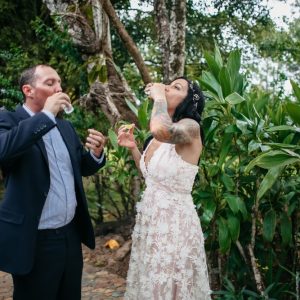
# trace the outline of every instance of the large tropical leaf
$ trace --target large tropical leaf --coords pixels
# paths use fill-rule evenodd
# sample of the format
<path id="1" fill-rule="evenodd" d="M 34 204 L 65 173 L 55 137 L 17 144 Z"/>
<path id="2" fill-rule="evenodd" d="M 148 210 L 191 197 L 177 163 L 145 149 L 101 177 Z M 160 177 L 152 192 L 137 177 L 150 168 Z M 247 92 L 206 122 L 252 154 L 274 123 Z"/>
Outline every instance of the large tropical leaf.
<path id="1" fill-rule="evenodd" d="M 220 69 L 223 65 L 223 61 L 220 51 L 219 47 L 216 45 L 215 44 L 215 48 L 214 55 L 215 61 L 219 67 Z"/>
<path id="2" fill-rule="evenodd" d="M 231 85 L 231 81 L 229 73 L 226 67 L 222 67 L 219 74 L 219 81 L 221 85 L 222 89 L 223 97 L 225 97 L 231 94 L 232 89 Z"/>
<path id="3" fill-rule="evenodd" d="M 126 103 L 130 109 L 135 115 L 136 116 L 138 116 L 138 110 L 132 102 L 127 99 L 125 99 Z"/>
<path id="4" fill-rule="evenodd" d="M 280 223 L 280 229 L 282 241 L 283 245 L 288 245 L 292 239 L 292 224 L 290 219 L 286 212 L 282 212 L 281 214 Z"/>
<path id="5" fill-rule="evenodd" d="M 299 103 L 300 103 L 300 87 L 292 80 L 290 80 L 290 82 L 292 86 L 294 93 Z"/>
<path id="6" fill-rule="evenodd" d="M 286 125 L 279 125 L 281 126 L 277 126 L 271 127 L 266 130 L 267 132 L 282 131 L 293 131 L 300 132 L 300 128 L 294 126 Z"/>
<path id="7" fill-rule="evenodd" d="M 220 149 L 220 151 L 218 164 L 219 168 L 224 162 L 230 149 L 231 149 L 232 143 L 233 133 L 225 133 L 224 135 Z"/>
<path id="8" fill-rule="evenodd" d="M 148 117 L 148 107 L 149 101 L 147 100 L 143 102 L 138 109 L 138 118 L 139 124 L 141 128 L 146 130 L 148 127 L 149 120 Z"/>
<path id="9" fill-rule="evenodd" d="M 238 195 L 228 194 L 230 193 L 225 193 L 224 196 L 224 198 L 228 204 L 231 210 L 234 214 L 237 214 L 238 212 L 242 213 L 244 219 L 246 219 L 248 214 L 248 212 L 245 204 L 243 200 Z"/>
<path id="10" fill-rule="evenodd" d="M 229 95 L 225 98 L 225 101 L 232 105 L 235 105 L 240 103 L 246 100 L 237 93 L 235 92 Z"/>
<path id="11" fill-rule="evenodd" d="M 218 64 L 215 60 L 215 59 L 211 54 L 206 51 L 204 52 L 204 56 L 210 70 L 216 79 L 218 78 L 220 70 L 220 66 Z"/>
<path id="12" fill-rule="evenodd" d="M 273 150 L 262 154 L 257 157 L 250 162 L 245 169 L 245 172 L 249 172 L 253 167 L 257 165 L 258 166 L 265 169 L 268 169 L 276 167 L 281 167 L 298 162 L 300 161 L 300 156 L 294 152 L 290 151 L 291 152 L 287 153 L 287 148 L 285 151 L 279 150 Z"/>
<path id="13" fill-rule="evenodd" d="M 201 81 L 200 79 L 201 84 L 209 90 L 214 93 L 219 97 L 219 101 L 224 102 L 223 99 L 222 87 L 221 86 L 217 80 L 213 75 L 212 73 L 205 71 L 202 74 Z"/>
<path id="14" fill-rule="evenodd" d="M 293 103 L 289 102 L 291 103 L 287 103 L 286 106 L 287 111 L 290 116 L 297 125 L 300 125 L 300 105 Z"/>
<path id="15" fill-rule="evenodd" d="M 238 196 L 229 194 L 225 194 L 224 197 L 228 204 L 231 210 L 234 214 L 237 214 L 239 212 L 240 208 L 240 203 L 239 205 L 240 199 Z"/>
<path id="16" fill-rule="evenodd" d="M 275 233 L 276 223 L 276 212 L 272 209 L 265 214 L 263 224 L 263 236 L 266 241 L 271 242 L 273 239 Z"/>
<path id="17" fill-rule="evenodd" d="M 203 201 L 203 211 L 204 211 L 202 216 L 202 220 L 206 223 L 208 224 L 210 222 L 214 215 L 216 210 L 216 203 L 210 199 L 207 201 Z"/>
<path id="18" fill-rule="evenodd" d="M 283 168 L 281 167 L 272 167 L 274 168 L 270 168 L 264 178 L 259 187 L 259 189 L 257 193 L 257 198 L 260 199 L 261 199 L 266 192 L 271 188 L 281 173 Z"/>
<path id="19" fill-rule="evenodd" d="M 117 136 L 115 132 L 111 129 L 109 129 L 108 132 L 109 139 L 111 143 L 113 146 L 113 148 L 117 150 L 119 148 L 117 140 Z"/>
<path id="20" fill-rule="evenodd" d="M 221 217 L 218 221 L 219 233 L 219 243 L 221 252 L 225 253 L 226 251 L 230 249 L 231 243 L 231 239 L 229 233 L 229 232 L 225 219 Z"/>
<path id="21" fill-rule="evenodd" d="M 233 242 L 236 242 L 238 240 L 240 232 L 240 222 L 238 218 L 232 214 L 229 214 L 227 220 L 228 227 L 231 238 Z"/>
<path id="22" fill-rule="evenodd" d="M 239 82 L 239 74 L 241 59 L 241 53 L 239 50 L 235 50 L 231 52 L 230 52 L 227 63 L 227 67 L 231 80 L 231 85 L 233 89 L 233 91 L 238 91 L 234 89 L 237 85 L 238 80 Z"/>

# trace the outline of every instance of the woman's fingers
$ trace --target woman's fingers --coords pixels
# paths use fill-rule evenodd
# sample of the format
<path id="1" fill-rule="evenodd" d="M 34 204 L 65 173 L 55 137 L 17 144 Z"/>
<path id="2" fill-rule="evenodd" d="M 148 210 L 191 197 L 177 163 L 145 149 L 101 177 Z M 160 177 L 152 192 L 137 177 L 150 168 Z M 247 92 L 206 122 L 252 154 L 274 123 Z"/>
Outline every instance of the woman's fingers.
<path id="1" fill-rule="evenodd" d="M 128 132 L 133 133 L 133 132 L 135 125 L 134 123 L 131 124 L 121 125 L 119 129 L 118 130 L 118 134 L 121 132 Z"/>

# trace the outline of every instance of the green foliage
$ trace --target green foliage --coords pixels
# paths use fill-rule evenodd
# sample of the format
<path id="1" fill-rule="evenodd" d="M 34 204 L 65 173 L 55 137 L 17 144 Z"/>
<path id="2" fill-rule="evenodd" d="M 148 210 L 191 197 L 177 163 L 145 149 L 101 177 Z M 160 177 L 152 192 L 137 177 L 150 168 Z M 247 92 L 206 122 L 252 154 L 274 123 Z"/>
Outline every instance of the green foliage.
<path id="1" fill-rule="evenodd" d="M 208 99 L 202 126 L 205 132 L 205 145 L 200 164 L 200 180 L 196 182 L 193 194 L 205 234 L 209 260 L 216 269 L 217 258 L 224 263 L 220 278 L 224 277 L 224 291 L 219 292 L 220 299 L 293 299 L 297 296 L 293 289 L 300 282 L 295 263 L 298 224 L 300 183 L 299 174 L 300 137 L 299 118 L 299 91 L 297 75 L 291 82 L 296 99 L 287 99 L 266 92 L 258 88 L 245 91 L 248 84 L 245 76 L 241 74 L 241 53 L 238 49 L 226 54 L 226 49 L 232 48 L 232 36 L 238 36 L 257 46 L 262 55 L 269 56 L 290 64 L 290 68 L 294 70 L 299 61 L 299 20 L 294 21 L 288 33 L 275 31 L 264 6 L 258 1 L 213 1 L 216 12 L 208 15 L 204 1 L 187 1 L 186 73 L 201 82 Z M 88 90 L 89 84 L 96 79 L 105 82 L 107 78 L 107 69 L 100 57 L 84 61 L 66 33 L 58 29 L 41 1 L 1 0 L 0 5 L 1 44 L 0 49 L 0 105 L 11 108 L 22 99 L 17 84 L 19 74 L 26 67 L 39 63 L 51 64 L 62 77 L 64 89 L 70 96 L 76 110 L 69 117 L 84 142 L 87 128 L 97 128 L 110 138 L 106 148 L 108 160 L 106 167 L 99 172 L 100 191 L 96 189 L 96 180 L 89 178 L 86 183 L 90 211 L 95 221 L 99 220 L 99 211 L 103 210 L 107 218 L 122 218 L 133 214 L 135 202 L 139 199 L 139 191 L 135 188 L 140 185 L 141 179 L 127 150 L 119 147 L 116 142 L 116 130 L 109 128 L 109 122 L 100 111 L 93 114 L 79 107 L 77 99 Z M 112 2 L 127 29 L 141 51 L 154 80 L 159 80 L 161 76 L 160 55 L 152 12 L 137 11 L 132 19 L 129 0 Z M 115 61 L 140 100 L 144 96 L 142 82 L 136 67 L 113 27 L 112 29 L 112 47 Z M 247 250 L 251 240 L 253 217 L 256 225 L 255 244 L 255 253 L 259 270 L 266 288 L 262 295 L 258 294 L 250 265 L 243 259 L 240 248 L 249 257 Z M 150 106 L 147 100 L 137 107 L 127 103 L 138 116 L 139 123 L 134 133 L 141 149 L 147 135 Z M 91 8 L 88 2 L 80 1 L 80 8 L 91 18 Z M 86 64 L 94 60 L 95 66 L 87 76 Z M 209 52 L 213 47 L 213 39 L 223 48 L 216 47 L 213 53 Z M 279 79 L 284 80 L 286 75 L 282 72 Z M 228 29 L 232 30 L 229 35 L 223 32 Z M 197 78 L 203 69 L 202 78 Z M 257 212 L 253 210 L 257 203 Z"/>
<path id="2" fill-rule="evenodd" d="M 218 46 L 213 53 L 205 53 L 208 68 L 199 79 L 208 98 L 203 126 L 205 133 L 205 145 L 200 164 L 200 180 L 195 187 L 193 195 L 196 204 L 200 211 L 201 219 L 207 239 L 206 243 L 208 252 L 213 259 L 219 250 L 227 259 L 224 272 L 232 281 L 224 281 L 225 290 L 218 293 L 225 299 L 270 299 L 283 299 L 288 291 L 293 291 L 295 279 L 282 269 L 278 273 L 278 266 L 274 265 L 274 259 L 284 265 L 289 265 L 295 273 L 296 269 L 295 262 L 288 261 L 290 256 L 296 255 L 294 243 L 295 229 L 292 225 L 300 210 L 299 196 L 300 190 L 298 186 L 300 154 L 299 141 L 299 127 L 292 124 L 298 124 L 298 105 L 288 100 L 283 101 L 276 97 L 259 90 L 246 91 L 247 82 L 244 76 L 240 74 L 241 58 L 240 51 L 234 50 L 228 56 L 227 60 L 221 57 Z M 253 237 L 255 241 L 255 253 L 263 281 L 267 287 L 263 296 L 253 292 L 255 284 L 244 279 L 253 276 L 251 264 L 244 271 L 248 276 L 239 276 L 242 267 L 245 263 L 241 250 L 248 256 L 248 247 Z M 255 237 L 251 229 L 254 216 L 256 229 Z M 297 86 L 295 82 L 293 86 L 297 97 L 298 93 Z M 244 287 L 241 291 L 236 291 L 235 286 Z M 270 275 L 277 273 L 276 279 Z"/>
<path id="3" fill-rule="evenodd" d="M 80 54 L 72 42 L 70 37 L 66 30 L 62 32 L 62 31 L 54 26 L 50 26 L 44 23 L 40 18 L 37 18 L 31 22 L 32 29 L 33 28 L 37 36 L 43 44 L 46 50 L 53 54 L 43 62 L 54 67 L 63 79 L 62 83 L 64 91 L 68 93 L 71 99 L 75 99 L 87 91 L 89 87 L 85 64 L 84 64 Z"/>
<path id="4" fill-rule="evenodd" d="M 139 174 L 132 157 L 127 149 L 118 145 L 117 138 L 117 128 L 126 122 L 123 121 L 117 124 L 115 129 L 110 128 L 106 131 L 101 131 L 108 135 L 108 143 L 106 147 L 107 161 L 105 168 L 100 171 L 101 177 L 101 186 L 106 190 L 102 194 L 102 208 L 107 219 L 115 218 L 116 219 L 122 219 L 132 217 L 135 212 L 135 203 L 140 199 L 141 185 L 142 180 Z M 141 150 L 148 133 L 148 125 L 150 116 L 149 101 L 145 100 L 138 106 L 136 106 L 129 101 L 126 102 L 138 118 L 138 123 L 135 128 L 134 131 L 135 138 L 139 148 Z"/>

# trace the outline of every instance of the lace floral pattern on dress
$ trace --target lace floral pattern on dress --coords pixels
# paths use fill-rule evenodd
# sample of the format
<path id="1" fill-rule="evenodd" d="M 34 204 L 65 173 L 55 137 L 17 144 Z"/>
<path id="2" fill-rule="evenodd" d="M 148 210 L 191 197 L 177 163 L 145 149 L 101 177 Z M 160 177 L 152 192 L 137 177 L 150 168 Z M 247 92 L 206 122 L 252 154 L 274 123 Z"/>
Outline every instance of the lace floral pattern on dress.
<path id="1" fill-rule="evenodd" d="M 182 160 L 175 150 L 175 145 L 163 143 L 154 153 L 146 167 L 143 154 L 141 159 L 140 166 L 146 181 L 146 188 L 142 196 L 142 200 L 137 204 L 136 224 L 132 236 L 133 241 L 129 269 L 127 277 L 126 300 L 204 300 L 211 299 L 204 246 L 204 240 L 199 219 L 192 201 L 191 192 L 195 176 L 199 168 Z"/>

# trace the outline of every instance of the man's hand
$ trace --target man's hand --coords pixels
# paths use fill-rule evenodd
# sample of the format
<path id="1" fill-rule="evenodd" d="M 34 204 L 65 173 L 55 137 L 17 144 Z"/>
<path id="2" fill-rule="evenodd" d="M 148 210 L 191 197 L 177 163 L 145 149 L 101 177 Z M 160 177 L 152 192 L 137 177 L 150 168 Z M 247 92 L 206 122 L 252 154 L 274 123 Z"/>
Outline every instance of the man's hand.
<path id="1" fill-rule="evenodd" d="M 68 95 L 62 92 L 58 92 L 47 98 L 47 99 L 44 105 L 44 109 L 50 112 L 55 116 L 56 116 L 59 111 L 63 110 L 64 107 L 69 105 L 70 103 L 70 99 Z"/>
<path id="2" fill-rule="evenodd" d="M 88 129 L 89 134 L 86 140 L 86 142 L 85 146 L 92 151 L 95 156 L 99 158 L 102 152 L 107 140 L 105 136 L 100 132 L 94 129 Z"/>

